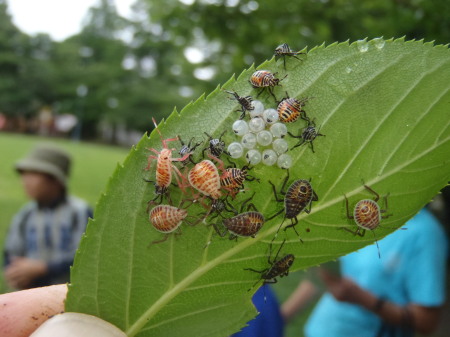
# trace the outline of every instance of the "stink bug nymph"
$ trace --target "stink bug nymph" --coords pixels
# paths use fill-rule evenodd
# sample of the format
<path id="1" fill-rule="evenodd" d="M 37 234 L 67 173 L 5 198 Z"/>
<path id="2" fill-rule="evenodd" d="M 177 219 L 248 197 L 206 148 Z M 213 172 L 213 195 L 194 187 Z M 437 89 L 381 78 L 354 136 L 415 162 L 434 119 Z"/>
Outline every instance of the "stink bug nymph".
<path id="1" fill-rule="evenodd" d="M 196 164 L 193 160 L 192 158 L 192 154 L 198 146 L 202 144 L 202 142 L 198 142 L 194 144 L 191 143 L 194 141 L 194 137 L 191 138 L 187 144 L 184 143 L 180 136 L 178 136 L 178 138 L 181 144 L 181 147 L 179 151 L 179 155 L 183 157 L 187 154 L 190 154 L 186 160 L 182 161 L 181 160 L 182 166 L 183 168 L 189 164 L 189 162 L 195 165 Z"/>
<path id="2" fill-rule="evenodd" d="M 261 280 L 264 284 L 273 283 L 277 283 L 276 277 L 288 276 L 290 267 L 293 265 L 295 258 L 293 254 L 288 254 L 278 260 L 278 256 L 286 240 L 283 241 L 278 250 L 274 259 L 271 261 L 272 250 L 272 246 L 273 242 L 270 244 L 268 260 L 270 267 L 266 268 L 262 270 L 257 270 L 250 268 L 243 269 L 259 273 L 261 275 L 260 278 L 249 290 L 256 286 Z"/>
<path id="3" fill-rule="evenodd" d="M 381 209 L 378 203 L 380 197 L 378 193 L 368 186 L 364 185 L 365 189 L 374 195 L 374 199 L 364 199 L 357 202 L 353 210 L 353 213 L 350 212 L 348 200 L 345 195 L 347 218 L 354 220 L 354 221 L 358 227 L 355 231 L 345 227 L 343 229 L 361 237 L 365 235 L 366 230 L 369 230 L 373 233 L 378 250 L 379 257 L 380 253 L 377 240 L 373 231 L 379 226 L 381 219 L 386 219 L 393 214 L 385 214 L 388 210 L 388 194 L 383 197 L 385 204 L 385 209 Z"/>
<path id="4" fill-rule="evenodd" d="M 212 199 L 212 200 L 210 208 L 206 213 L 203 213 L 203 219 L 205 219 L 209 216 L 210 216 L 210 220 L 218 217 L 219 215 L 222 219 L 225 218 L 222 214 L 223 212 L 227 212 L 232 213 L 237 216 L 238 212 L 234 207 L 234 206 L 229 203 L 228 199 L 228 195 L 224 197 L 226 198 Z"/>
<path id="5" fill-rule="evenodd" d="M 278 105 L 277 110 L 279 117 L 279 121 L 283 123 L 290 123 L 294 122 L 299 118 L 303 119 L 309 122 L 309 118 L 307 117 L 306 113 L 303 109 L 304 105 L 310 98 L 304 98 L 300 100 L 295 98 L 285 97 Z"/>
<path id="6" fill-rule="evenodd" d="M 203 160 L 198 163 L 190 170 L 188 174 L 188 178 L 190 185 L 200 192 L 204 195 L 213 198 L 211 199 L 216 199 L 221 198 L 222 194 L 220 190 L 220 175 L 218 170 L 214 163 L 209 160 Z"/>
<path id="7" fill-rule="evenodd" d="M 258 70 L 253 73 L 249 81 L 253 88 L 257 89 L 261 89 L 257 96 L 258 97 L 262 92 L 266 88 L 268 88 L 270 94 L 274 97 L 275 101 L 277 101 L 272 89 L 276 86 L 281 85 L 280 83 L 287 75 L 283 79 L 278 79 L 276 76 L 277 73 L 272 73 L 266 70 Z"/>
<path id="8" fill-rule="evenodd" d="M 254 193 L 252 196 L 244 201 L 241 206 L 240 213 L 230 218 L 223 219 L 221 223 L 213 223 L 213 226 L 216 232 L 219 236 L 224 237 L 228 234 L 230 240 L 236 239 L 240 236 L 241 237 L 254 237 L 259 231 L 262 227 L 265 221 L 263 214 L 258 211 L 253 203 L 247 204 L 254 196 Z M 247 211 L 242 213 L 245 208 Z M 209 245 L 211 241 L 206 244 Z"/>
<path id="9" fill-rule="evenodd" d="M 221 140 L 226 131 L 223 131 L 219 138 L 214 138 L 208 134 L 209 133 L 204 132 L 209 139 L 208 140 L 208 145 L 207 147 L 203 149 L 202 153 L 203 159 L 205 156 L 205 151 L 209 151 L 210 154 L 215 157 L 219 158 L 223 152 L 229 156 L 229 152 L 225 150 L 225 142 Z"/>
<path id="10" fill-rule="evenodd" d="M 293 57 L 300 61 L 302 61 L 301 59 L 296 56 L 302 54 L 307 54 L 299 51 L 293 51 L 289 46 L 287 43 L 285 43 L 280 45 L 275 49 L 274 55 L 277 57 L 283 57 L 283 61 L 284 69 L 286 69 L 286 67 L 285 60 L 286 56 Z"/>
<path id="11" fill-rule="evenodd" d="M 269 182 L 272 186 L 272 187 L 276 202 L 284 202 L 284 209 L 282 209 L 266 220 L 271 220 L 283 212 L 285 212 L 285 216 L 277 231 L 277 234 L 286 219 L 291 219 L 291 224 L 285 227 L 284 230 L 288 228 L 292 227 L 301 241 L 302 241 L 295 227 L 298 223 L 297 216 L 303 211 L 309 214 L 311 210 L 312 201 L 318 201 L 318 197 L 311 185 L 310 180 L 301 179 L 293 182 L 286 191 L 286 185 L 289 179 L 289 170 L 285 179 L 279 193 L 285 197 L 279 197 L 277 193 L 275 185 L 270 181 Z"/>
<path id="12" fill-rule="evenodd" d="M 221 187 L 228 191 L 232 198 L 235 198 L 240 189 L 243 189 L 244 180 L 251 181 L 257 180 L 259 183 L 259 179 L 252 176 L 247 173 L 251 169 L 247 166 L 242 167 L 242 169 L 236 168 L 234 164 L 234 167 L 228 167 L 221 176 L 220 179 Z"/>
<path id="13" fill-rule="evenodd" d="M 296 145 L 291 148 L 291 150 L 304 144 L 309 143 L 311 149 L 313 153 L 315 153 L 313 145 L 313 141 L 315 140 L 317 136 L 324 136 L 326 135 L 320 133 L 320 127 L 316 131 L 316 126 L 314 121 L 315 120 L 311 121 L 308 120 L 308 127 L 304 128 L 300 135 L 297 136 L 288 131 L 287 133 L 292 137 L 295 138 L 299 138 L 301 139 Z"/>
<path id="14" fill-rule="evenodd" d="M 156 197 L 148 203 L 161 203 L 164 196 L 166 196 L 171 204 L 168 189 L 172 180 L 172 171 L 176 172 L 175 177 L 179 186 L 182 186 L 178 178 L 179 177 L 183 180 L 187 180 L 176 167 L 171 163 L 174 161 L 184 162 L 191 154 L 191 152 L 185 153 L 181 158 L 172 158 L 172 152 L 176 149 L 169 149 L 167 143 L 171 141 L 177 141 L 178 137 L 175 138 L 163 139 L 161 132 L 159 130 L 154 118 L 152 118 L 155 127 L 160 136 L 163 148 L 160 152 L 152 148 L 147 149 L 157 154 L 156 156 L 152 155 L 148 156 L 148 164 L 145 170 L 150 170 L 152 160 L 156 160 L 157 164 L 156 165 L 155 181 L 145 179 L 145 181 L 154 183 Z M 159 198 L 159 202 L 155 201 Z"/>
<path id="15" fill-rule="evenodd" d="M 241 119 L 245 118 L 246 111 L 249 111 L 254 110 L 253 103 L 252 105 L 253 100 L 251 96 L 240 96 L 234 91 L 230 91 L 222 89 L 223 90 L 228 93 L 234 96 L 233 97 L 232 99 L 236 99 L 241 106 L 241 110 L 237 110 L 242 112 L 240 116 L 239 119 Z"/>
<path id="16" fill-rule="evenodd" d="M 192 225 L 187 219 L 188 215 L 187 211 L 188 210 L 168 205 L 156 205 L 149 213 L 149 220 L 155 229 L 160 232 L 165 234 L 163 239 L 154 241 L 150 244 L 160 243 L 166 241 L 171 232 L 175 232 L 180 226 L 183 221 L 191 225 Z"/>

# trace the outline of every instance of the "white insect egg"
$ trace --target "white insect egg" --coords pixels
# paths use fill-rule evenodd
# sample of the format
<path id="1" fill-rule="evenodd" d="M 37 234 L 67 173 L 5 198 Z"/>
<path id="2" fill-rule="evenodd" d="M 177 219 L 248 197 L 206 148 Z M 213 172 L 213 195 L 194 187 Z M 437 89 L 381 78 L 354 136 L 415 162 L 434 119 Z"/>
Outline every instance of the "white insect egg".
<path id="1" fill-rule="evenodd" d="M 290 155 L 286 154 L 283 154 L 279 156 L 277 162 L 278 167 L 279 167 L 283 169 L 287 169 L 291 167 L 292 165 L 292 159 Z"/>
<path id="2" fill-rule="evenodd" d="M 272 133 L 266 130 L 264 130 L 257 133 L 256 137 L 257 143 L 263 146 L 267 146 L 271 144 L 273 139 Z"/>
<path id="3" fill-rule="evenodd" d="M 262 158 L 260 151 L 253 149 L 252 149 L 247 152 L 246 157 L 247 162 L 252 165 L 256 165 L 260 163 Z"/>
<path id="4" fill-rule="evenodd" d="M 248 126 L 249 126 L 249 130 L 254 133 L 257 133 L 265 129 L 265 124 L 264 120 L 260 117 L 255 117 L 250 120 Z"/>
<path id="5" fill-rule="evenodd" d="M 237 142 L 233 142 L 231 143 L 230 143 L 227 149 L 230 154 L 231 157 L 235 159 L 238 158 L 242 157 L 244 150 L 243 145 Z"/>
<path id="6" fill-rule="evenodd" d="M 233 130 L 236 135 L 241 136 L 246 135 L 244 134 L 248 133 L 249 128 L 247 122 L 243 120 L 237 120 L 233 123 L 232 128 Z"/>
<path id="7" fill-rule="evenodd" d="M 267 149 L 263 151 L 262 156 L 262 163 L 265 165 L 270 166 L 274 165 L 277 161 L 278 156 L 277 155 L 274 150 L 269 149 Z"/>
<path id="8" fill-rule="evenodd" d="M 288 146 L 287 142 L 283 139 L 275 139 L 272 144 L 272 147 L 275 152 L 279 154 L 282 154 L 288 151 Z"/>
<path id="9" fill-rule="evenodd" d="M 287 133 L 287 128 L 285 124 L 281 123 L 274 123 L 274 124 L 270 126 L 270 131 L 274 137 L 279 138 L 283 138 Z"/>
<path id="10" fill-rule="evenodd" d="M 255 100 L 251 102 L 254 109 L 249 111 L 250 113 L 250 117 L 252 118 L 262 116 L 264 110 L 264 106 L 262 102 L 257 100 Z"/>
<path id="11" fill-rule="evenodd" d="M 256 145 L 256 136 L 252 133 L 246 133 L 241 139 L 241 143 L 243 147 L 249 149 L 253 149 Z"/>
<path id="12" fill-rule="evenodd" d="M 264 110 L 263 114 L 263 118 L 266 123 L 270 125 L 274 124 L 275 123 L 279 120 L 279 115 L 276 109 L 271 108 L 269 109 Z"/>

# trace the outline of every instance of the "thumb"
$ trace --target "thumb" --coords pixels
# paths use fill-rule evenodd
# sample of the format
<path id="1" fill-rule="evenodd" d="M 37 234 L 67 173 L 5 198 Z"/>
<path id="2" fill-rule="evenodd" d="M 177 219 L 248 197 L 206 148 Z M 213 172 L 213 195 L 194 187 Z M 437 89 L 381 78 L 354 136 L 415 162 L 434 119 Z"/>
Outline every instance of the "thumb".
<path id="1" fill-rule="evenodd" d="M 2 317 L 0 321 L 0 336 L 19 337 L 24 337 L 28 336 L 44 322 L 49 318 L 64 311 L 64 301 L 67 291 L 67 284 L 57 285 L 14 292 L 0 295 L 0 306 L 2 309 Z"/>

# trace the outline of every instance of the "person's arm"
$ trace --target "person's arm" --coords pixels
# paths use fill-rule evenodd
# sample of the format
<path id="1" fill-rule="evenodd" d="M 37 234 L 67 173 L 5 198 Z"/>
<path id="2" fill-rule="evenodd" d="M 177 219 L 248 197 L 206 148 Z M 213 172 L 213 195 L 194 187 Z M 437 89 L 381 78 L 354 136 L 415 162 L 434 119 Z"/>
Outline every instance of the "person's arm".
<path id="1" fill-rule="evenodd" d="M 310 301 L 315 297 L 318 292 L 318 290 L 312 282 L 308 280 L 305 280 L 300 283 L 296 289 L 285 302 L 281 305 L 281 313 L 283 318 L 286 323 L 290 321 L 299 311 L 303 310 Z"/>
<path id="2" fill-rule="evenodd" d="M 9 227 L 8 233 L 5 240 L 4 249 L 4 267 L 6 268 L 12 261 L 14 257 L 21 256 L 25 255 L 25 240 L 24 235 L 26 222 L 31 214 L 31 210 L 27 204 L 24 208 L 19 211 L 14 217 Z"/>
<path id="3" fill-rule="evenodd" d="M 25 238 L 24 236 L 26 223 L 32 211 L 28 203 L 24 208 L 19 211 L 14 217 L 9 229 L 4 246 L 4 274 L 5 280 L 9 287 L 20 289 L 24 288 L 22 285 L 24 280 L 22 277 L 20 270 L 20 262 L 25 254 Z"/>
<path id="4" fill-rule="evenodd" d="M 377 297 L 369 291 L 362 288 L 349 279 L 334 275 L 326 270 L 321 270 L 320 274 L 330 293 L 339 301 L 351 303 L 361 306 L 379 316 L 382 320 L 391 324 L 410 328 L 422 333 L 426 334 L 435 330 L 438 324 L 441 311 L 441 307 L 426 307 L 414 304 L 409 304 L 406 306 L 400 306 L 394 303 L 381 299 Z"/>

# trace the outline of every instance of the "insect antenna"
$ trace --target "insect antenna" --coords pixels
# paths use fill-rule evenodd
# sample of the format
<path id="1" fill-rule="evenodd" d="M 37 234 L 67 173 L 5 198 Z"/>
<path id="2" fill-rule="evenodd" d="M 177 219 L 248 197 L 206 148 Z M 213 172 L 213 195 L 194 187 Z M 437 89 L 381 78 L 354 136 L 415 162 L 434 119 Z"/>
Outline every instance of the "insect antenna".
<path id="1" fill-rule="evenodd" d="M 370 230 L 372 233 L 374 237 L 378 252 L 379 260 L 381 257 L 380 250 L 376 236 L 373 230 Z"/>
<path id="2" fill-rule="evenodd" d="M 158 128 L 157 122 L 156 121 L 154 117 L 152 117 L 152 120 L 155 127 L 155 129 L 158 133 L 160 136 L 161 140 L 163 143 L 164 144 L 162 135 L 159 129 Z"/>

